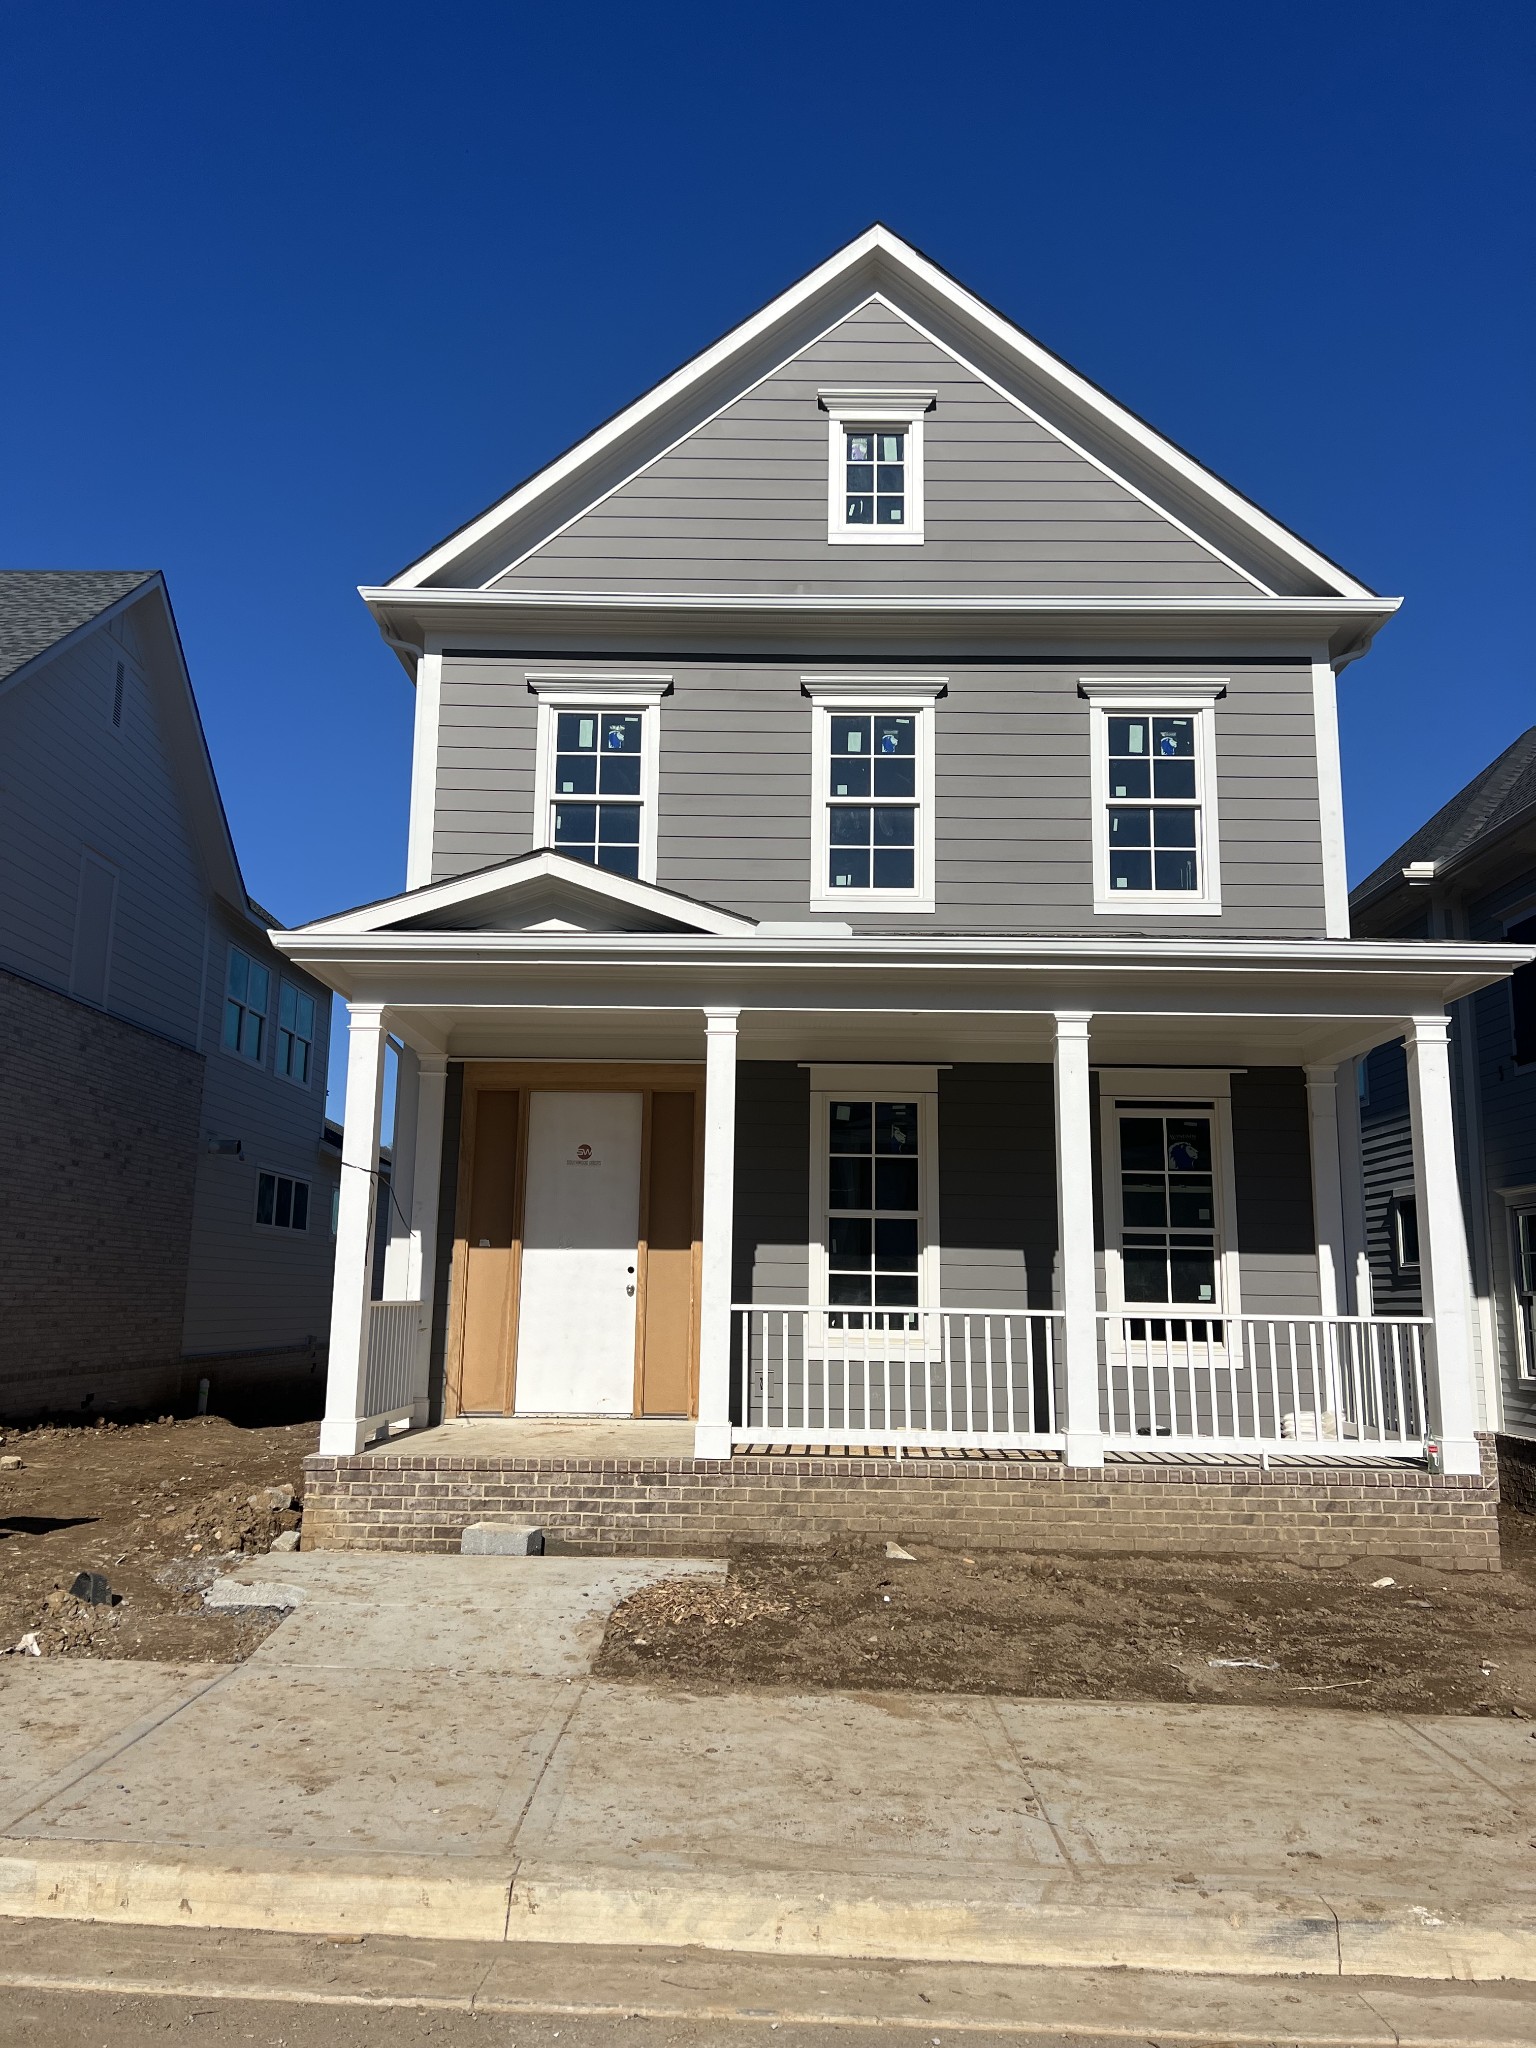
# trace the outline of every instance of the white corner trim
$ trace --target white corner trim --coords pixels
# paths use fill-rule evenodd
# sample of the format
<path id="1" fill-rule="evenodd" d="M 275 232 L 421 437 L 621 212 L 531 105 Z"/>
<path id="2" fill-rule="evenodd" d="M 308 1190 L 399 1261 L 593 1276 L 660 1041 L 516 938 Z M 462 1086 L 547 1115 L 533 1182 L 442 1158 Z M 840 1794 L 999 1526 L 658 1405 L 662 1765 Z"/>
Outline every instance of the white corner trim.
<path id="1" fill-rule="evenodd" d="M 871 546 L 920 545 L 924 540 L 924 500 L 923 417 L 930 401 L 918 398 L 901 405 L 880 402 L 870 407 L 828 409 L 828 544 Z M 845 516 L 844 438 L 849 426 L 866 421 L 873 425 L 901 425 L 906 432 L 905 521 L 900 527 L 848 526 Z"/>
<path id="2" fill-rule="evenodd" d="M 639 879 L 644 884 L 656 883 L 659 833 L 659 757 L 661 734 L 660 700 L 671 687 L 670 679 L 654 681 L 639 689 L 630 684 L 573 686 L 567 676 L 548 682 L 528 676 L 528 686 L 537 696 L 533 845 L 553 849 L 554 768 L 559 711 L 586 707 L 596 710 L 621 708 L 639 711 L 642 718 Z"/>
<path id="3" fill-rule="evenodd" d="M 946 678 L 905 678 L 888 682 L 867 675 L 859 678 L 804 677 L 801 685 L 812 704 L 812 755 L 811 854 L 809 906 L 812 910 L 882 915 L 933 912 L 935 908 L 936 701 L 948 686 Z M 834 710 L 901 711 L 915 717 L 917 815 L 914 832 L 914 887 L 910 890 L 832 890 L 829 881 L 828 808 L 830 804 L 830 723 Z"/>
<path id="4" fill-rule="evenodd" d="M 1079 688 L 1090 704 L 1090 790 L 1092 809 L 1092 876 L 1095 915 L 1146 916 L 1215 915 L 1222 911 L 1215 733 L 1215 704 L 1227 685 L 1218 679 L 1168 681 L 1152 676 L 1134 687 L 1120 679 L 1083 679 Z M 1202 887 L 1197 896 L 1152 891 L 1113 891 L 1110 886 L 1108 832 L 1108 717 L 1113 708 L 1133 704 L 1151 714 L 1170 713 L 1193 715 L 1196 727 L 1197 791 L 1198 816 L 1197 839 Z"/>
<path id="5" fill-rule="evenodd" d="M 1312 660 L 1312 690 L 1320 820 L 1325 936 L 1332 938 L 1348 938 L 1350 929 L 1343 795 L 1335 674 L 1330 661 L 1325 658 Z"/>
<path id="6" fill-rule="evenodd" d="M 406 875 L 406 889 L 414 889 L 432 881 L 443 656 L 432 650 L 421 657 L 417 665 Z"/>

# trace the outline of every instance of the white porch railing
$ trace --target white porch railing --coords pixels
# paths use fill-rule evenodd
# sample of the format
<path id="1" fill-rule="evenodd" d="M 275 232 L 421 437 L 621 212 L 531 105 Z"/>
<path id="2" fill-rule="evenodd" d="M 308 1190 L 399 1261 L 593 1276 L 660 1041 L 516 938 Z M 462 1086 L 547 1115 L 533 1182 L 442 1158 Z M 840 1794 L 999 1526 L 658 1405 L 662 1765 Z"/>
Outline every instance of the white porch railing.
<path id="1" fill-rule="evenodd" d="M 373 1301 L 368 1305 L 367 1362 L 364 1395 L 364 1419 L 370 1428 L 411 1415 L 415 1391 L 415 1376 L 422 1305 L 418 1300 Z"/>
<path id="2" fill-rule="evenodd" d="M 1297 1453 L 1307 1450 L 1350 1456 L 1422 1457 L 1426 1437 L 1428 1321 L 1420 1319 L 1221 1317 L 1155 1312 L 1100 1316 L 1099 1380 L 1106 1442 L 1114 1449 Z"/>
<path id="3" fill-rule="evenodd" d="M 1060 1448 L 1061 1317 L 1052 1311 L 963 1309 L 830 1309 L 791 1304 L 734 1307 L 735 1353 L 743 1391 L 743 1419 L 733 1429 L 733 1440 L 893 1446 Z"/>

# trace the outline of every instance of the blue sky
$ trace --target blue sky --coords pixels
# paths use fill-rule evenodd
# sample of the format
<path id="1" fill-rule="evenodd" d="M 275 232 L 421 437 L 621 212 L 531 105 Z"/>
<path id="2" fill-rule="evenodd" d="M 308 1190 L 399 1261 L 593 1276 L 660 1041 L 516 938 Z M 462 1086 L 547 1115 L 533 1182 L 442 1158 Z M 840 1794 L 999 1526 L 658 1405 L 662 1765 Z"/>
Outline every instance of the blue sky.
<path id="1" fill-rule="evenodd" d="M 878 217 L 1366 581 L 1409 602 L 1340 691 L 1351 871 L 1359 876 L 1536 716 L 1523 611 L 1532 565 L 1532 177 L 1536 12 L 1527 5 L 953 5 L 538 7 L 514 4 L 80 5 L 57 0 L 6 10 L 1 385 L 0 560 L 12 566 L 157 566 L 166 570 L 249 886 L 287 922 L 390 891 L 403 877 L 411 691 L 356 598 Z"/>

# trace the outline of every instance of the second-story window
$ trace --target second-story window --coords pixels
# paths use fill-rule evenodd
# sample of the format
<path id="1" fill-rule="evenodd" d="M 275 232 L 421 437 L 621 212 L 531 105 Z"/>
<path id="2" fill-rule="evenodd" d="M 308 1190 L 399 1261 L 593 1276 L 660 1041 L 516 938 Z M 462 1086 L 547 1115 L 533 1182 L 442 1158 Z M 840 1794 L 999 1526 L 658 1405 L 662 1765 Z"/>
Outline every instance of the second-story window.
<path id="1" fill-rule="evenodd" d="M 222 1041 L 227 1049 L 257 1064 L 264 1062 L 270 1000 L 270 971 L 237 947 L 231 946 L 228 955 Z"/>
<path id="2" fill-rule="evenodd" d="M 806 679 L 805 687 L 815 706 L 813 907 L 830 909 L 931 910 L 933 906 L 934 836 L 934 709 L 942 682 L 894 684 L 889 700 L 855 686 L 852 694 L 839 679 Z"/>
<path id="3" fill-rule="evenodd" d="M 316 1006 L 315 999 L 285 980 L 280 985 L 275 1064 L 278 1075 L 306 1088 L 310 1082 L 315 1028 Z"/>
<path id="4" fill-rule="evenodd" d="M 1093 866 L 1095 909 L 1136 913 L 1213 912 L 1220 908 L 1213 718 L 1224 684 L 1186 681 L 1164 693 L 1154 684 L 1142 692 L 1118 681 L 1082 684 L 1092 710 Z"/>
<path id="5" fill-rule="evenodd" d="M 539 699 L 534 844 L 619 877 L 651 883 L 656 880 L 658 828 L 658 761 L 662 699 L 671 691 L 670 676 L 594 672 L 529 674 L 528 689 Z"/>

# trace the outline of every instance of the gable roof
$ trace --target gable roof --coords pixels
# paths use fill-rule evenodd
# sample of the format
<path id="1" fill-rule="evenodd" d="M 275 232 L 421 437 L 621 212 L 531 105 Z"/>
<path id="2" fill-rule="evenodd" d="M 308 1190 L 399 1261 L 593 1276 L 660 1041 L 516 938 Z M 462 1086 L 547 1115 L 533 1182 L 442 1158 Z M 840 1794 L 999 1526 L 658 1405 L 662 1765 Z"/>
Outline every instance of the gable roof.
<path id="1" fill-rule="evenodd" d="M 44 681 L 48 664 L 70 642 L 131 611 L 145 652 L 142 665 L 160 716 L 162 734 L 209 885 L 222 900 L 258 925 L 269 922 L 252 904 L 244 884 L 164 578 L 160 571 L 0 570 L 0 693 Z"/>
<path id="2" fill-rule="evenodd" d="M 303 939 L 360 937 L 434 929 L 472 931 L 498 929 L 489 920 L 492 905 L 532 897 L 553 893 L 634 918 L 641 929 L 663 925 L 722 937 L 754 931 L 754 921 L 664 887 L 618 876 L 547 850 L 538 851 L 351 909 L 295 929 L 289 936 Z M 552 919 L 537 929 L 581 929 Z"/>
<path id="3" fill-rule="evenodd" d="M 0 684 L 116 604 L 151 579 L 155 571 L 0 570 Z"/>
<path id="4" fill-rule="evenodd" d="M 1170 514 L 1198 528 L 1282 595 L 1364 598 L 1374 593 L 974 294 L 889 229 L 877 223 L 735 328 L 396 575 L 384 590 L 395 595 L 428 587 L 475 588 L 501 572 L 507 560 L 696 426 L 852 307 L 883 291 L 921 317 L 931 332 L 972 366 L 1014 391 L 1051 426 L 1103 461 Z"/>
<path id="5" fill-rule="evenodd" d="M 1356 905 L 1401 878 L 1403 868 L 1414 862 L 1433 862 L 1438 870 L 1461 861 L 1498 836 L 1521 823 L 1536 823 L 1536 726 L 1531 726 L 1489 764 L 1351 892 L 1351 903 Z"/>

